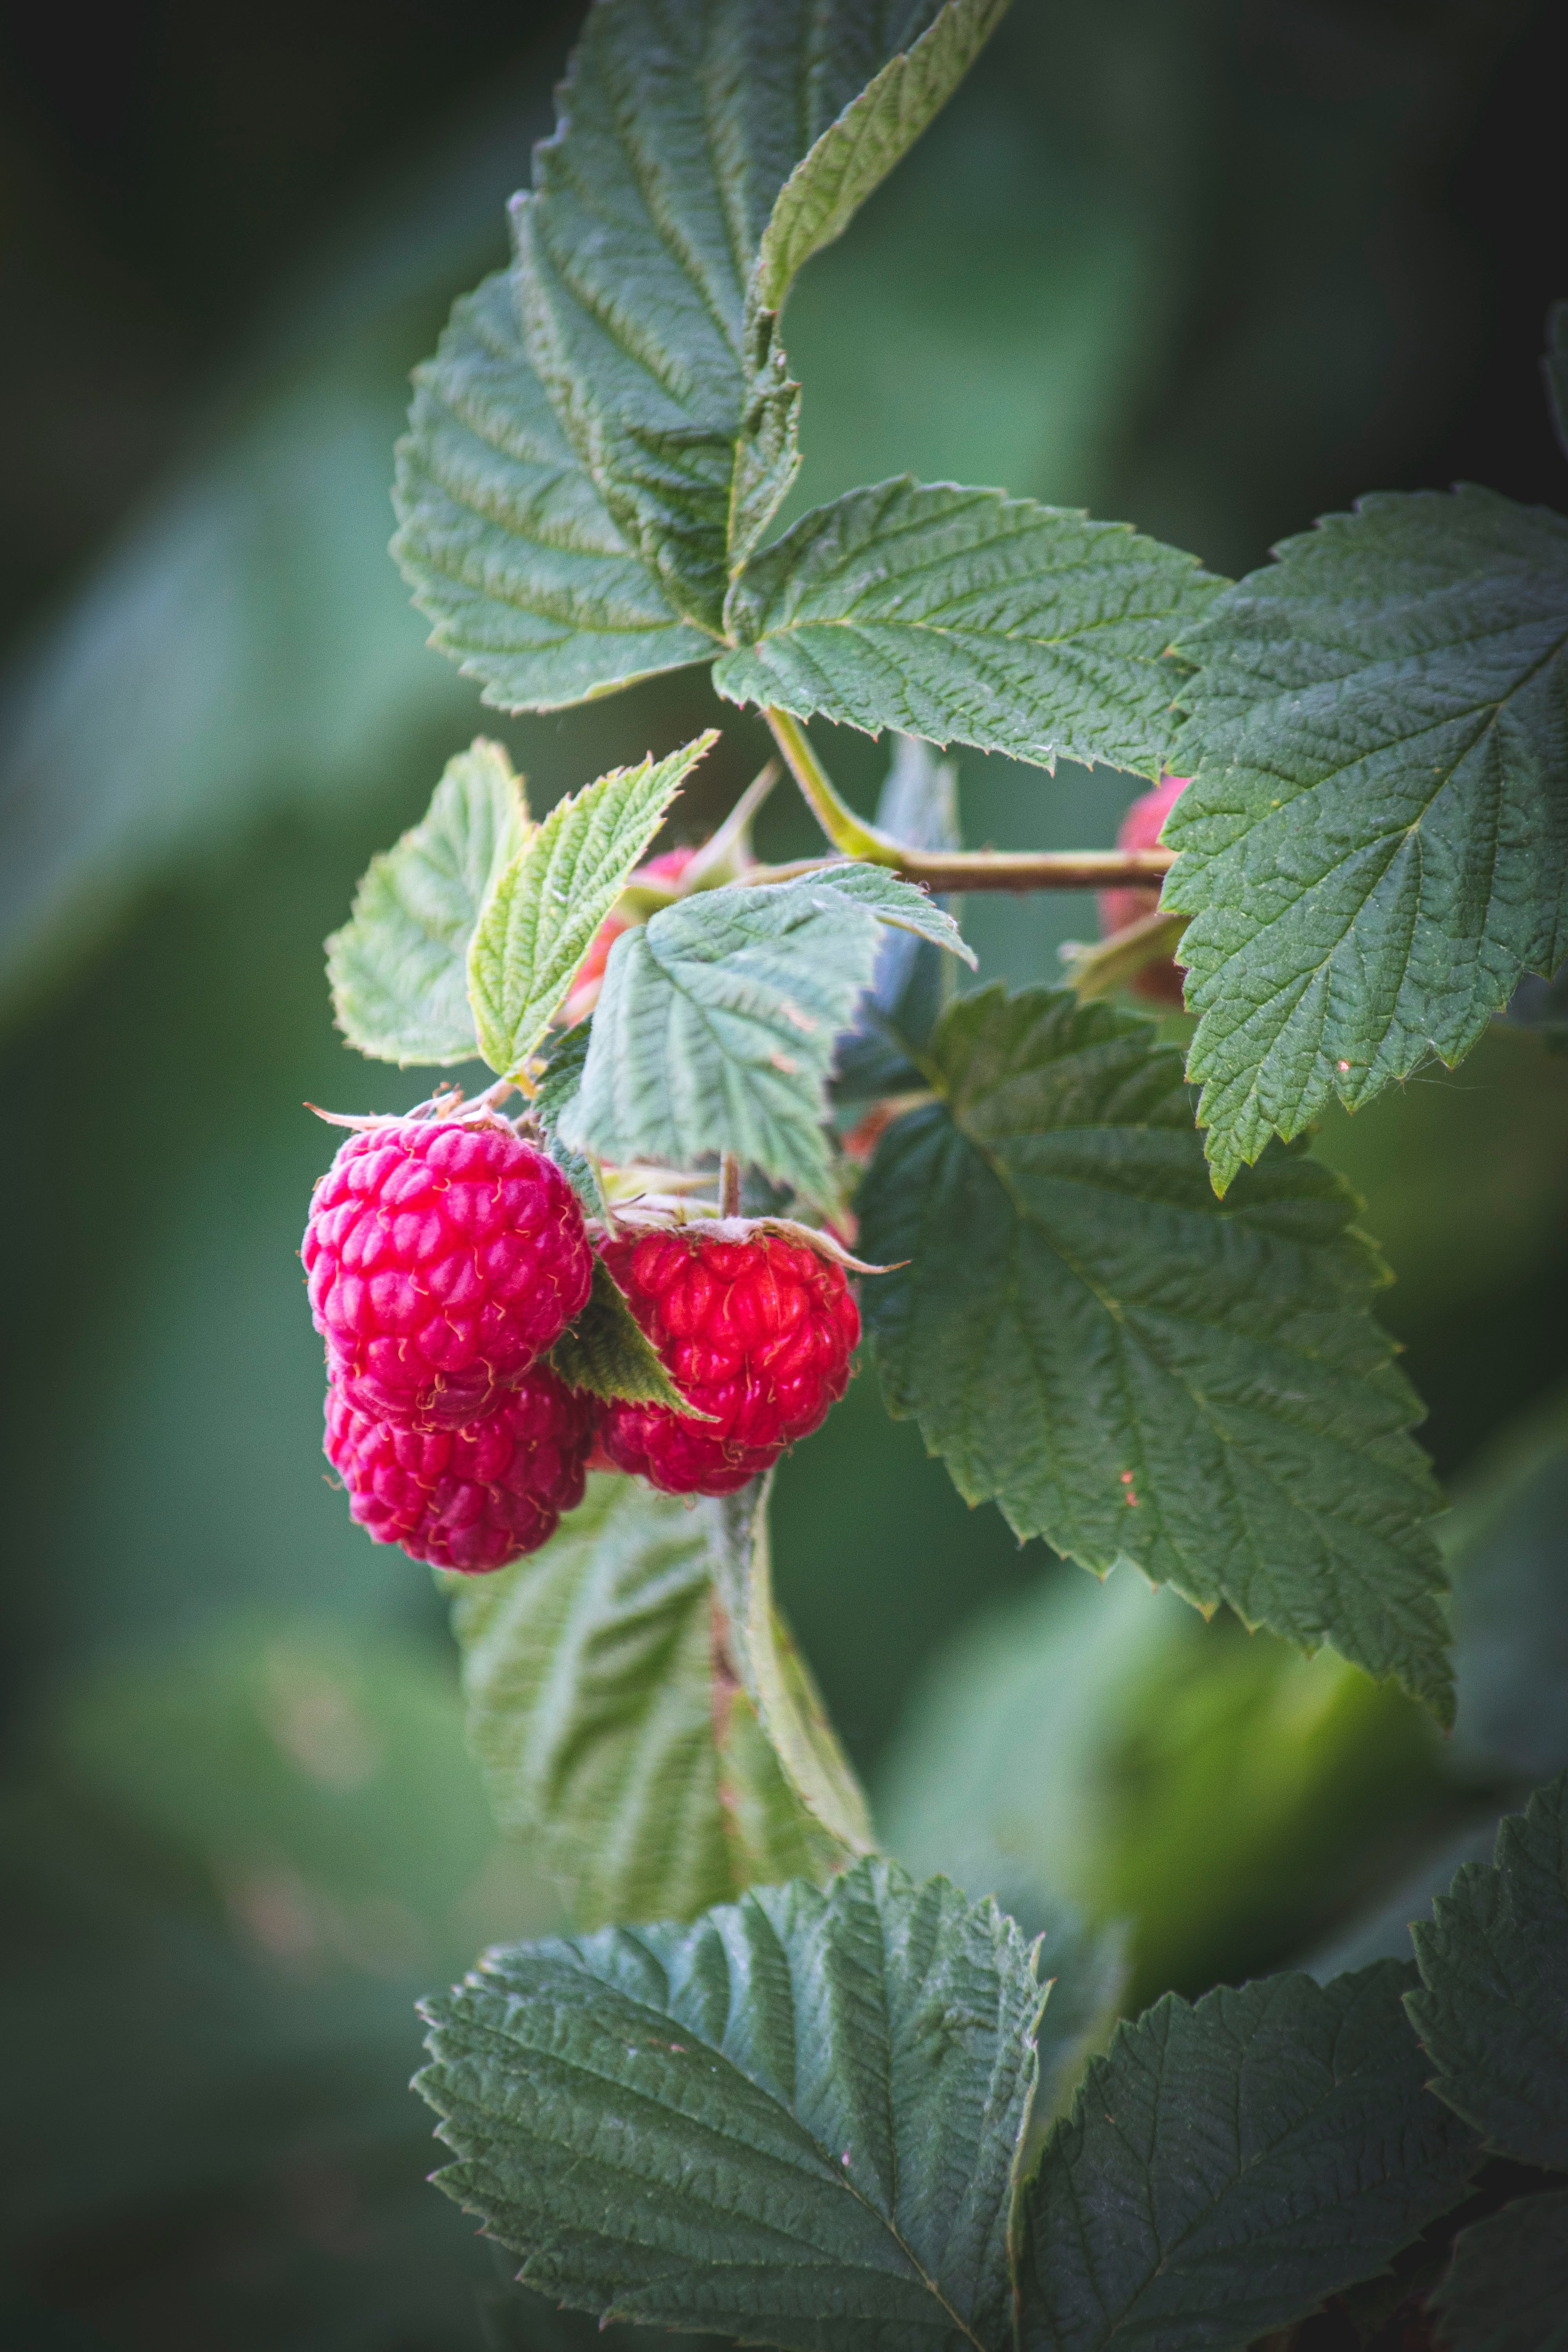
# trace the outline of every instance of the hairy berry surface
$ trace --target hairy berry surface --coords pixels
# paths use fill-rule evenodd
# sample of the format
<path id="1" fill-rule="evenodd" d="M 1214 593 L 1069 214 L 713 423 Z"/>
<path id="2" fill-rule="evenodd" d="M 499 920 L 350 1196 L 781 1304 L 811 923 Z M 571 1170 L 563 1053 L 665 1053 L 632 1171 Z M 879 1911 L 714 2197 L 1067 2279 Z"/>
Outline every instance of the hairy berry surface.
<path id="1" fill-rule="evenodd" d="M 348 1402 L 363 1413 L 410 1426 L 462 1427 L 488 1409 L 557 1339 L 588 1299 L 593 1257 L 575 1196 L 559 1169 L 503 1125 L 396 1119 L 352 1135 L 315 1189 L 302 1253 L 315 1327 L 326 1338 L 329 1370 Z"/>
<path id="2" fill-rule="evenodd" d="M 493 1570 L 541 1547 L 553 1532 L 561 1515 L 582 1501 L 595 1417 L 592 1400 L 574 1393 L 548 1370 L 536 1366 L 481 1419 L 463 1429 L 408 1429 L 358 1412 L 333 1382 L 327 1396 L 325 1452 L 347 1487 L 352 1515 L 379 1542 L 399 1544 L 411 1557 L 442 1568 L 473 1572 Z"/>
<path id="3" fill-rule="evenodd" d="M 1165 775 L 1156 788 L 1136 799 L 1127 810 L 1118 832 L 1117 846 L 1127 851 L 1156 847 L 1166 817 L 1189 779 Z M 1160 898 L 1159 887 L 1133 885 L 1103 891 L 1098 897 L 1099 925 L 1102 938 L 1109 939 L 1157 910 Z M 1127 985 L 1135 993 L 1153 1002 L 1179 1006 L 1183 1003 L 1183 972 L 1172 958 L 1148 965 L 1129 979 Z"/>
<path id="4" fill-rule="evenodd" d="M 859 1338 L 859 1314 L 842 1269 L 807 1246 L 769 1234 L 737 1242 L 689 1229 L 605 1242 L 601 1255 L 687 1400 L 713 1419 L 694 1421 L 666 1409 L 617 1402 L 604 1408 L 600 1442 L 604 1455 L 619 1469 L 641 1475 L 666 1492 L 717 1495 L 734 1491 L 773 1463 L 785 1447 L 816 1428 L 847 1385 L 850 1356 Z"/>

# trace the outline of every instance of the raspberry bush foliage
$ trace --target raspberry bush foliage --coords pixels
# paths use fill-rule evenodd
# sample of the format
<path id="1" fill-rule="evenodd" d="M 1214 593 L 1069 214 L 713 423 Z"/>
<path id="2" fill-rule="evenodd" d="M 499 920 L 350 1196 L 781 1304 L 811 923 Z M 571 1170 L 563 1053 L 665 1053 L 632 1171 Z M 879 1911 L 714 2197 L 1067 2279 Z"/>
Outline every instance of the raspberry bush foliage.
<path id="1" fill-rule="evenodd" d="M 774 526 L 798 466 L 802 404 L 780 325 L 789 289 L 954 92 L 1005 0 L 595 0 L 530 188 L 512 203 L 513 261 L 459 303 L 417 390 L 396 467 L 397 554 L 438 646 L 504 711 L 551 710 L 691 663 L 771 727 L 779 754 L 710 841 L 655 848 L 713 733 L 616 767 L 536 819 L 503 750 L 481 738 L 451 760 L 423 821 L 372 866 L 328 959 L 338 1023 L 381 1062 L 466 1070 L 410 1111 L 355 1120 L 313 1199 L 303 1255 L 327 1363 L 327 1455 L 366 1532 L 442 1572 L 463 1657 L 471 1743 L 501 1823 L 537 1843 L 577 1932 L 494 1952 L 429 2007 L 431 2063 L 418 2080 L 452 2158 L 437 2177 L 574 2327 L 611 2320 L 811 2352 L 1069 2352 L 1302 2345 L 1327 2314 L 1369 2346 L 1395 2308 L 1456 2352 L 1568 2342 L 1568 1787 L 1552 1782 L 1439 1903 L 1412 1961 L 1267 1978 L 1121 2017 L 1117 1946 L 1058 1915 L 1027 1936 L 984 1885 L 915 1879 L 888 1851 L 772 1592 L 769 1477 L 863 1371 L 975 1503 L 1101 1577 L 1139 1578 L 1405 1690 L 1447 1727 L 1455 1694 L 1436 1489 L 1413 1432 L 1423 1412 L 1373 1312 L 1386 1273 L 1347 1188 L 1310 1150 L 1313 1113 L 1466 1052 L 1528 973 L 1550 979 L 1563 953 L 1568 843 L 1568 521 L 1479 490 L 1369 498 L 1231 584 L 1127 527 L 980 488 L 893 479 Z M 1035 762 L 1100 761 L 1146 781 L 1114 849 L 999 855 L 963 847 L 949 744 Z M 1016 992 L 973 975 L 964 892 L 1098 887 L 1103 940 Z M 874 824 L 837 795 L 812 719 L 888 737 L 892 765 Z M 752 854 L 751 819 L 786 769 L 824 831 L 822 854 L 772 867 Z M 1186 1055 L 1157 1015 L 1185 994 Z"/>

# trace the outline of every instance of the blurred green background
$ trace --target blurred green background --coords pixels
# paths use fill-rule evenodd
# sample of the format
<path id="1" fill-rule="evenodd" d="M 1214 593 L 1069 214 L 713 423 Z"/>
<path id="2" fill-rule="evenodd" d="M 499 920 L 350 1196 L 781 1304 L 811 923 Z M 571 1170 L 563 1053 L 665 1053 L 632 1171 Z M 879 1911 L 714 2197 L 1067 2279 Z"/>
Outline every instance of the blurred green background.
<path id="1" fill-rule="evenodd" d="M 610 764 L 687 737 L 714 713 L 693 675 L 556 718 L 502 721 L 434 654 L 387 559 L 389 465 L 410 366 L 432 346 L 450 299 L 494 263 L 578 10 L 408 0 L 199 11 L 186 0 L 126 0 L 88 41 L 69 14 L 16 10 L 0 31 L 0 282 L 9 325 L 0 481 L 0 1048 L 5 1058 L 4 1983 L 14 2047 L 0 2345 L 434 2352 L 588 2342 L 511 2296 L 457 2213 L 432 2192 L 412 2000 L 495 1937 L 548 1925 L 552 1895 L 491 1833 L 463 1745 L 447 1637 L 426 1573 L 358 1536 L 321 1474 L 319 1360 L 292 1253 L 328 1140 L 300 1105 L 395 1108 L 423 1087 L 345 1053 L 330 1025 L 320 951 L 368 856 L 418 814 L 445 758 L 479 729 L 504 737 L 540 807 Z M 1131 520 L 1232 572 L 1362 489 L 1471 478 L 1561 507 L 1568 480 L 1539 392 L 1542 317 L 1561 291 L 1550 12 L 1515 1 L 1020 0 L 969 87 L 791 303 L 788 348 L 807 389 L 800 505 L 896 470 L 986 482 Z M 1399 1700 L 1136 1588 L 1100 1590 L 960 1500 L 864 1378 L 780 1478 L 777 1551 L 783 1598 L 900 1852 L 1040 1911 L 1057 1895 L 1128 1928 L 1133 1997 L 1374 1946 L 1516 1790 L 1568 1759 L 1568 1509 L 1561 1334 L 1568 1313 L 1568 1059 L 1501 1025 L 1457 1075 L 1430 1071 L 1319 1145 L 1357 1186 L 1397 1279 L 1385 1309 L 1431 1414 L 1425 1437 L 1456 1492 L 1463 1706 L 1446 1749 Z M 1108 843 L 1132 782 L 961 759 L 967 839 L 1006 845 Z M 984 976 L 1048 977 L 1091 909 L 1068 898 L 971 903 Z M 677 833 L 706 831 L 761 760 L 760 730 L 726 708 L 724 741 L 679 814 Z M 837 773 L 869 806 L 887 749 L 824 734 Z M 763 820 L 765 854 L 806 849 L 811 829 L 781 794 Z"/>

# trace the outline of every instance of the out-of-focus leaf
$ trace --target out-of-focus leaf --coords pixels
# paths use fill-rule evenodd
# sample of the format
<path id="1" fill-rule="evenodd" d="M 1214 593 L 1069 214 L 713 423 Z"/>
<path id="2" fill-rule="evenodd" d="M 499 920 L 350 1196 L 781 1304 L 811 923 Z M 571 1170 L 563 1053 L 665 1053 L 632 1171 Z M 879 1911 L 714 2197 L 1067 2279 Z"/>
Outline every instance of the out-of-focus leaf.
<path id="1" fill-rule="evenodd" d="M 1568 2170 L 1568 1777 L 1567 1772 L 1534 1794 L 1523 1816 L 1509 1815 L 1499 1832 L 1495 1867 L 1472 1862 L 1460 1869 L 1448 1894 L 1436 1899 L 1434 1922 L 1413 1930 L 1423 1986 L 1407 1996 L 1406 2007 L 1426 2053 L 1435 2089 L 1483 2134 L 1493 2151 L 1530 2163 Z"/>
<path id="2" fill-rule="evenodd" d="M 1228 2352 L 1315 2309 L 1324 2295 L 1377 2271 L 1432 2217 L 1454 2202 L 1476 2160 L 1474 2136 L 1424 2087 L 1422 2055 L 1400 2012 L 1400 1993 L 1415 1971 L 1386 1961 L 1324 1987 L 1292 1973 L 1208 1993 L 1194 2007 L 1171 1995 L 1114 2035 L 1108 2056 L 1093 2061 L 1070 2116 L 1056 2128 L 1026 2200 L 1018 2340 L 1023 2352 L 1099 2352 L 1145 2345 L 1163 2352 Z"/>
<path id="3" fill-rule="evenodd" d="M 1504 1774 L 1531 1784 L 1568 1767 L 1568 1393 L 1558 1392 L 1505 1441 L 1488 1469 L 1458 1495 L 1444 1536 L 1452 1572 L 1458 1710 L 1447 1761 L 1456 1773 L 1494 1784 Z"/>
<path id="4" fill-rule="evenodd" d="M 1029 1951 L 1014 1924 L 939 1880 L 917 1888 L 895 1864 L 871 1857 L 821 1891 L 805 1881 L 758 1891 L 695 1922 L 498 1950 L 454 1992 L 429 2002 L 431 2063 L 417 2081 L 458 2159 L 437 2182 L 523 2259 L 522 2280 L 579 2308 L 673 2326 L 708 2326 L 804 2352 L 1000 2347 L 1012 2318 L 1007 2245 L 1011 2185 L 1036 2073 L 1030 2037 L 1041 2000 Z"/>
<path id="5" fill-rule="evenodd" d="M 717 739 L 711 730 L 659 761 L 649 756 L 635 768 L 615 770 L 556 805 L 500 876 L 483 909 L 468 952 L 468 986 L 481 1048 L 491 1066 L 508 1076 L 523 1068 L 542 1041 L 596 933 L 660 824 L 689 772 Z"/>
<path id="6" fill-rule="evenodd" d="M 1568 2352 L 1568 2190 L 1523 2197 L 1458 2234 L 1451 2267 L 1431 2301 L 1447 2352 Z"/>
<path id="7" fill-rule="evenodd" d="M 1371 1245 L 1351 1224 L 1354 1199 L 1327 1170 L 1299 1153 L 1278 1152 L 1227 1204 L 1214 1197 L 1175 1055 L 1139 1017 L 1043 988 L 1008 997 L 999 986 L 962 999 L 946 1015 L 923 1060 L 942 1099 L 899 1120 L 883 1139 L 858 1201 L 863 1250 L 897 1269 L 868 1289 L 864 1307 L 890 1410 L 915 1417 L 968 1501 L 996 1500 L 1020 1538 L 1039 1535 L 1100 1575 L 1125 1559 L 1207 1611 L 1221 1602 L 1310 1652 L 1326 1642 L 1377 1678 L 1394 1675 L 1447 1721 L 1453 1711 L 1442 1565 L 1428 1526 L 1438 1499 L 1425 1459 L 1407 1433 L 1421 1411 L 1369 1308 L 1386 1276 Z"/>
<path id="8" fill-rule="evenodd" d="M 460 1063 L 477 1058 L 479 1049 L 468 985 L 468 945 L 488 898 L 531 829 L 521 791 L 503 746 L 477 738 L 470 749 L 449 761 L 426 816 L 391 850 L 374 859 L 357 892 L 351 921 L 327 942 L 328 970 L 338 1026 L 362 1053 L 402 1065 Z"/>
<path id="9" fill-rule="evenodd" d="M 1117 525 L 989 490 L 922 485 L 902 477 L 814 510 L 749 562 L 728 593 L 725 625 L 739 646 L 715 663 L 714 682 L 726 698 L 826 717 L 875 733 L 890 727 L 943 744 L 955 740 L 1051 766 L 1059 756 L 1159 775 L 1175 740 L 1172 676 L 1163 658 L 1173 635 L 1198 616 L 1215 587 L 1191 557 Z"/>
<path id="10" fill-rule="evenodd" d="M 861 1103 L 922 1086 L 924 1081 L 910 1055 L 925 1045 L 946 1001 L 953 969 L 934 947 L 906 931 L 889 929 L 880 941 L 871 980 L 854 1026 L 837 1042 L 832 1096 L 838 1105 Z M 916 737 L 899 736 L 875 816 L 878 829 L 909 847 L 930 850 L 960 848 L 956 765 L 936 758 L 931 747 Z M 952 901 L 939 898 L 935 903 L 952 912 Z"/>

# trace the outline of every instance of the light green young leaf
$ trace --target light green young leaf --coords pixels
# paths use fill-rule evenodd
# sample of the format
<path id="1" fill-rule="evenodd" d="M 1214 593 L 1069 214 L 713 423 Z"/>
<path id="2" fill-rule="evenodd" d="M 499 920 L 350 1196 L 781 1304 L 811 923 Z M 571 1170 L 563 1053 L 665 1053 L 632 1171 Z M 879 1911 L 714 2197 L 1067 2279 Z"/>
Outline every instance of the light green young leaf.
<path id="1" fill-rule="evenodd" d="M 1339 1179 L 1303 1154 L 1279 1150 L 1223 1203 L 1212 1192 L 1176 1056 L 1147 1021 L 1101 1003 L 1079 1007 L 1069 991 L 990 989 L 955 1003 L 926 1050 L 926 1075 L 944 1098 L 889 1129 L 858 1196 L 861 1251 L 899 1269 L 867 1286 L 863 1307 L 890 1411 L 913 1417 L 968 1501 L 996 1500 L 1020 1538 L 1039 1535 L 1101 1576 L 1124 1558 L 1208 1612 L 1220 1602 L 1310 1652 L 1326 1643 L 1378 1678 L 1394 1675 L 1447 1722 L 1453 1713 L 1441 1561 L 1426 1523 L 1439 1503 L 1425 1458 L 1406 1433 L 1421 1410 L 1368 1308 L 1387 1274 L 1352 1221 L 1355 1202 Z"/>
<path id="2" fill-rule="evenodd" d="M 750 1706 L 730 1649 L 715 1580 L 745 1575 L 734 1559 L 765 1527 L 765 1504 L 755 1488 L 725 1502 L 664 1497 L 638 1482 L 608 1474 L 590 1476 L 586 1500 L 539 1553 L 491 1576 L 452 1584 L 471 1744 L 502 1827 L 535 1838 L 581 1922 L 687 1917 L 762 1879 L 827 1874 L 853 1855 L 802 1803 Z"/>
<path id="3" fill-rule="evenodd" d="M 458 302 L 435 358 L 417 371 L 409 432 L 398 446 L 395 501 L 399 526 L 391 549 L 415 591 L 415 604 L 435 623 L 430 642 L 484 683 L 484 700 L 507 710 L 555 709 L 605 693 L 647 676 L 704 658 L 713 642 L 681 618 L 642 562 L 626 548 L 562 429 L 526 353 L 517 316 L 514 275 L 503 270 Z"/>
<path id="4" fill-rule="evenodd" d="M 1529 2163 L 1568 2170 L 1568 1776 L 1565 1772 L 1532 1796 L 1525 1814 L 1506 1817 L 1499 1833 L 1495 1866 L 1468 1863 L 1434 1906 L 1434 1921 L 1412 1927 L 1423 1988 L 1409 1994 L 1405 2005 L 1427 2055 L 1435 2090 L 1483 2133 L 1492 2151 Z"/>
<path id="5" fill-rule="evenodd" d="M 1258 1156 L 1271 1132 L 1295 1136 L 1335 1097 L 1353 1108 L 1435 1058 L 1453 1066 L 1471 1048 L 1526 971 L 1552 974 L 1568 945 L 1568 520 L 1470 486 L 1451 494 L 1381 494 L 1282 544 L 1274 562 L 1229 589 L 1177 648 L 1199 671 L 1181 693 L 1194 719 L 1171 764 L 1196 771 L 1164 826 L 1177 857 L 1161 904 L 1191 917 L 1182 944 L 1188 1008 L 1201 1015 L 1189 1059 L 1217 1185 Z"/>
<path id="6" fill-rule="evenodd" d="M 327 941 L 328 970 L 337 1024 L 362 1054 L 400 1064 L 454 1064 L 478 1058 L 479 1048 L 466 984 L 468 945 L 486 899 L 531 831 L 522 793 L 503 746 L 478 738 L 468 751 L 449 761 L 426 815 L 391 851 L 375 856 L 359 886 L 350 922 Z"/>
<path id="7" fill-rule="evenodd" d="M 1005 13 L 1008 0 L 950 0 L 907 51 L 895 55 L 820 136 L 798 163 L 778 194 L 758 255 L 755 299 L 762 309 L 778 311 L 793 279 L 811 256 L 841 235 L 863 203 L 914 142 L 957 88 Z"/>
<path id="8" fill-rule="evenodd" d="M 1007 2231 L 1013 2166 L 1027 2118 L 1039 1991 L 1024 1938 L 991 1903 L 973 1907 L 945 1881 L 916 1887 L 896 1864 L 872 1857 L 821 1891 L 805 1881 L 757 1892 L 696 1922 L 499 1949 L 455 1991 L 428 2004 L 432 2063 L 417 2080 L 458 2158 L 437 2181 L 522 2260 L 521 2281 L 574 2307 L 667 2326 L 703 2327 L 804 2352 L 998 2352 L 1011 2331 Z"/>
<path id="9" fill-rule="evenodd" d="M 1451 2268 L 1430 2298 L 1447 2352 L 1568 2352 L 1568 2189 L 1525 2196 L 1458 2234 Z"/>
<path id="10" fill-rule="evenodd" d="M 1435 2216 L 1457 2201 L 1477 2158 L 1474 2137 L 1423 2085 L 1422 2055 L 1401 2019 L 1400 1991 L 1414 1971 L 1391 1961 L 1321 1986 L 1295 1973 L 1210 1992 L 1194 2006 L 1171 1994 L 1114 2036 L 1108 2056 L 1092 2061 L 1069 2119 L 1056 2129 L 1026 2201 L 1018 2347 L 1032 2352 L 1232 2352 L 1315 2309 L 1324 2295 L 1375 2273 Z"/>
<path id="11" fill-rule="evenodd" d="M 492 889 L 468 953 L 468 986 L 481 1051 L 492 1068 L 507 1076 L 521 1069 L 542 1041 L 601 924 L 658 830 L 687 774 L 718 738 L 711 729 L 659 762 L 647 756 L 637 768 L 614 771 L 553 808 Z"/>
<path id="12" fill-rule="evenodd" d="M 561 98 L 559 129 L 535 154 L 535 194 L 514 204 L 521 304 L 530 350 L 573 444 L 625 540 L 684 620 L 717 635 L 732 560 L 763 528 L 795 471 L 795 401 L 772 320 L 751 299 L 755 266 L 782 188 L 865 86 L 943 15 L 939 0 L 837 0 L 830 9 L 774 5 L 774 0 L 620 0 L 590 11 Z M 928 116 L 946 92 L 932 64 L 916 75 Z M 905 120 L 906 145 L 925 120 L 911 94 Z M 884 170 L 896 159 L 890 121 L 883 126 Z"/>
<path id="13" fill-rule="evenodd" d="M 921 485 L 905 478 L 854 492 L 802 518 L 784 536 L 752 558 L 731 589 L 725 622 L 738 646 L 717 660 L 714 683 L 731 700 L 776 704 L 804 718 L 815 712 L 875 733 L 889 726 L 943 744 L 954 740 L 1054 767 L 1057 757 L 1104 761 L 1154 777 L 1173 745 L 1175 676 L 1163 658 L 1175 633 L 1195 620 L 1216 586 L 1187 555 L 1118 526 L 985 489 Z"/>
<path id="14" fill-rule="evenodd" d="M 609 959 L 578 1094 L 559 1115 L 566 1142 L 619 1165 L 646 1159 L 671 1166 L 689 1166 L 705 1154 L 726 1150 L 817 1203 L 831 1205 L 832 1181 L 822 1127 L 834 1045 L 872 974 L 882 922 L 894 923 L 973 961 L 950 918 L 921 891 L 882 868 L 846 863 L 786 885 L 729 887 L 677 902 L 616 941 Z"/>
<path id="15" fill-rule="evenodd" d="M 660 1406 L 689 1416 L 696 1412 L 671 1379 L 662 1360 L 637 1322 L 625 1296 L 601 1257 L 595 1255 L 590 1300 L 550 1352 L 550 1366 L 569 1387 L 605 1400 L 621 1400 Z"/>

